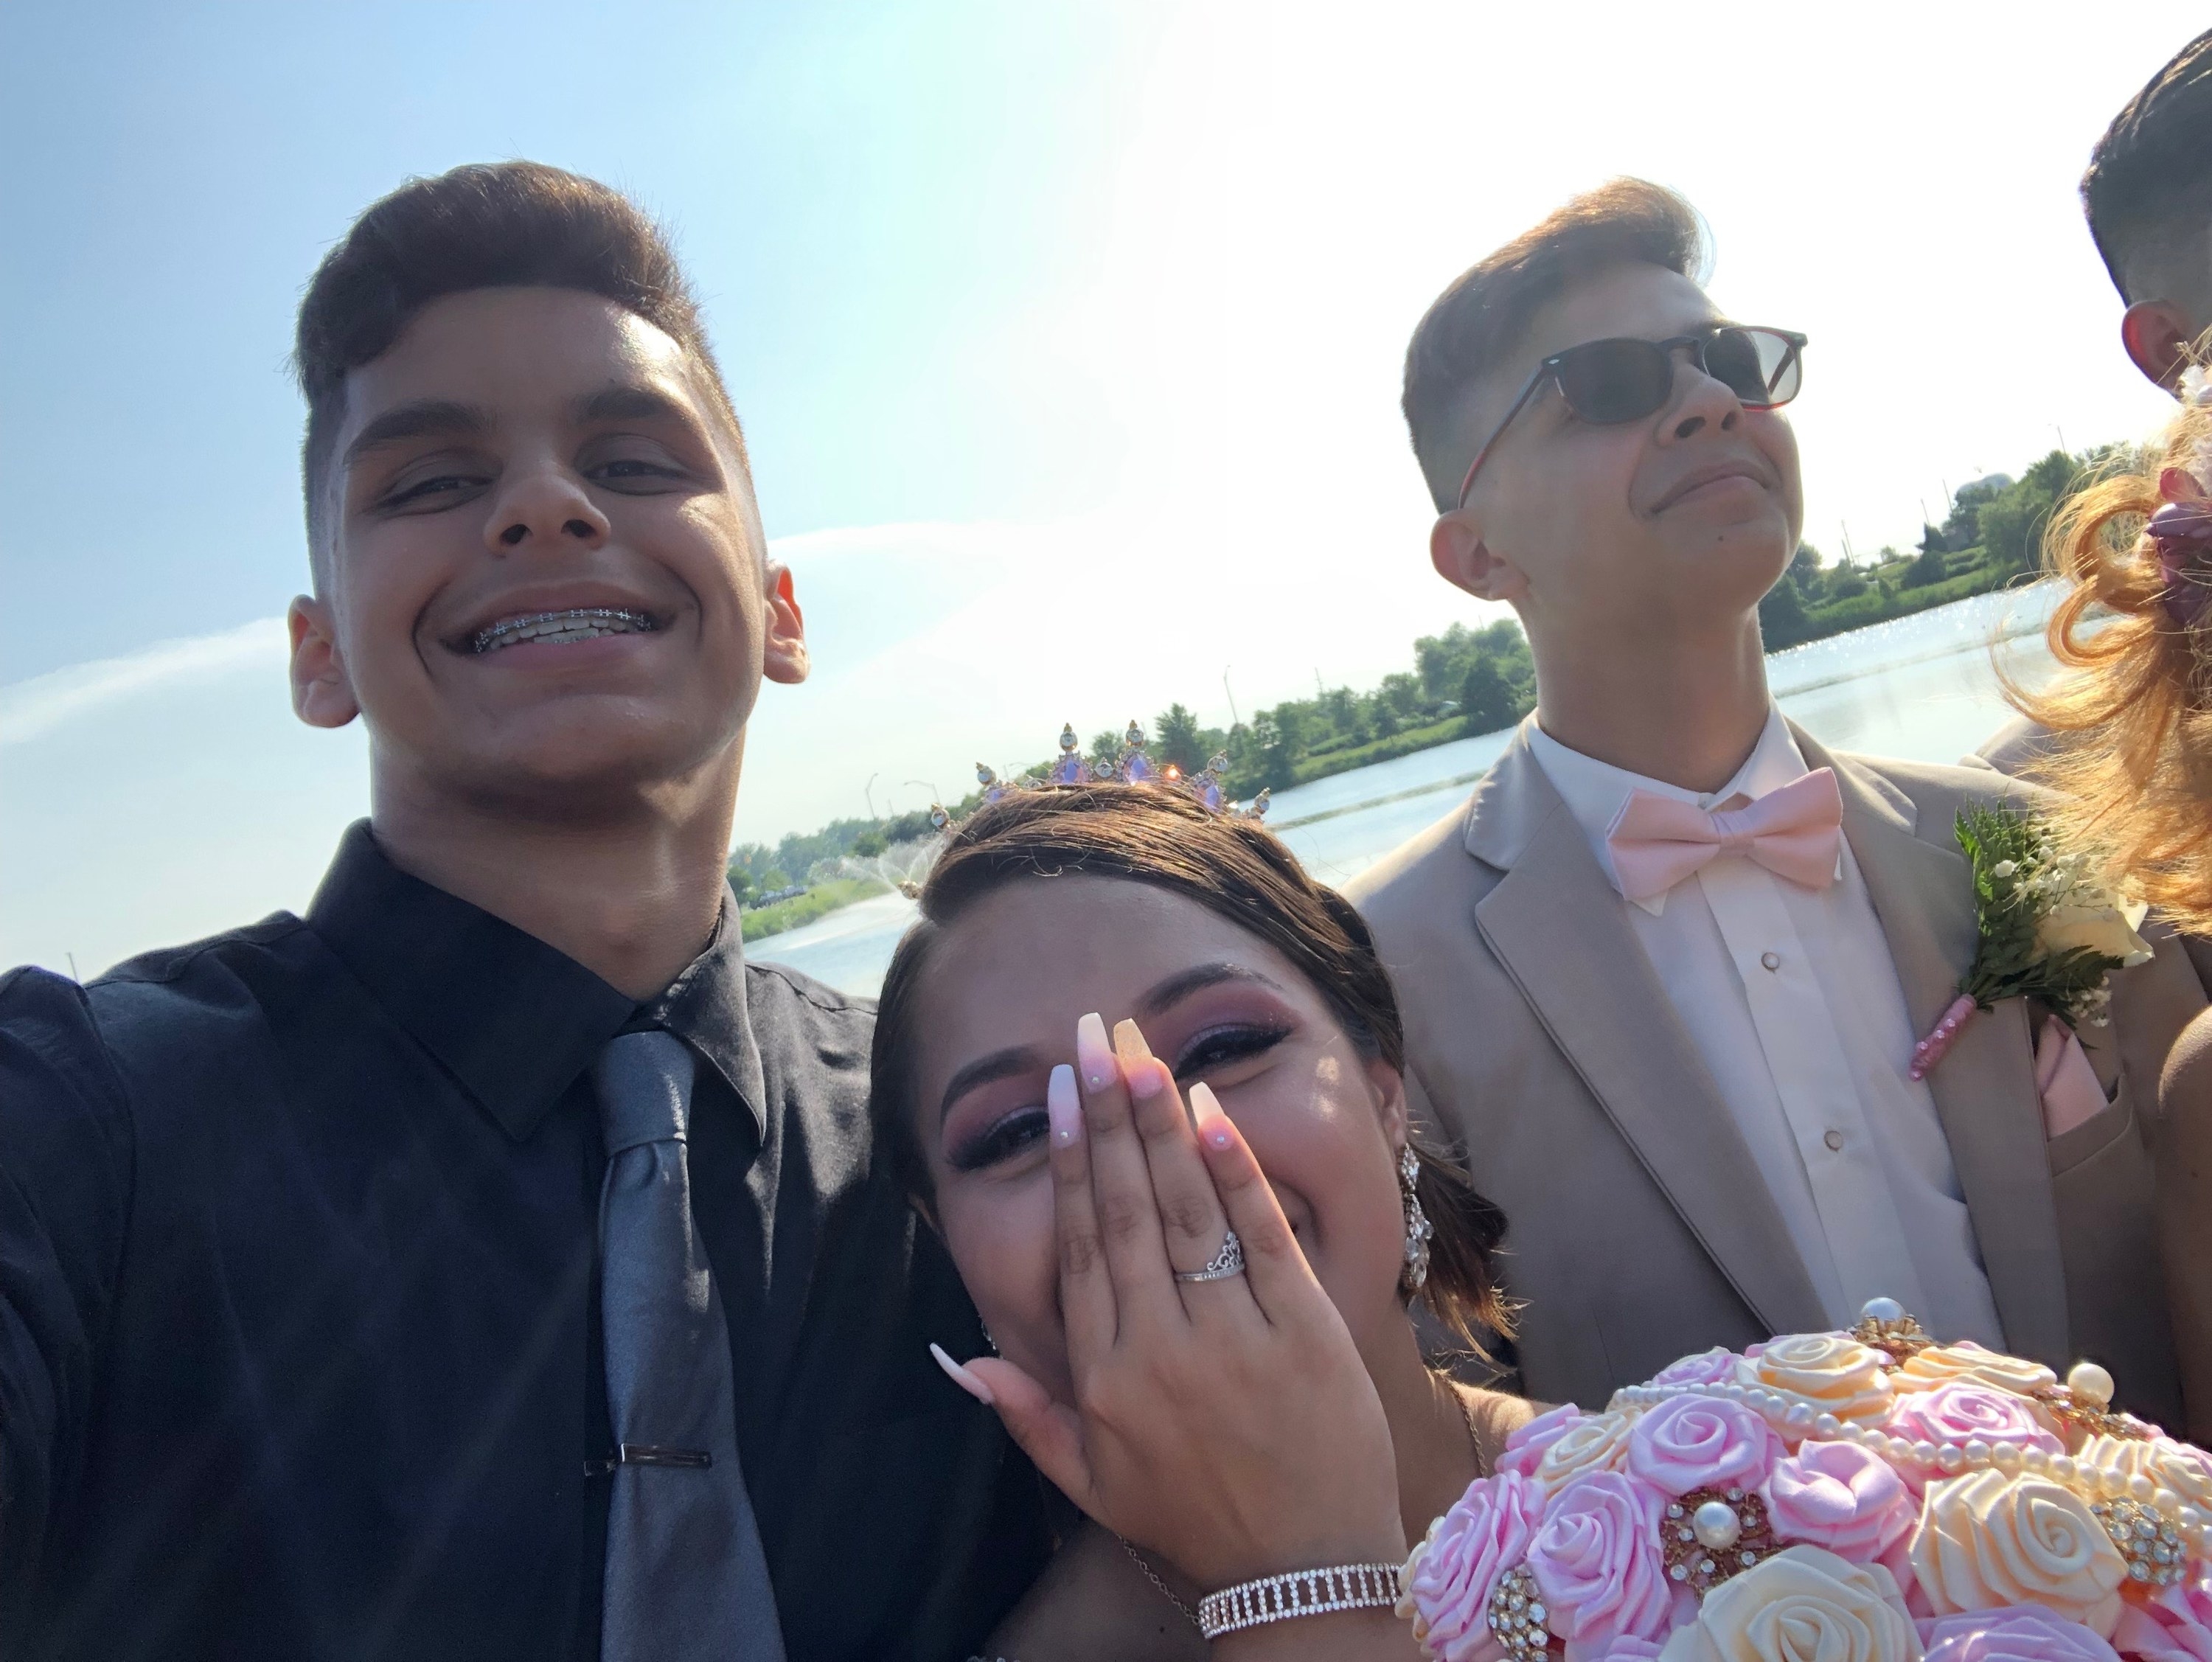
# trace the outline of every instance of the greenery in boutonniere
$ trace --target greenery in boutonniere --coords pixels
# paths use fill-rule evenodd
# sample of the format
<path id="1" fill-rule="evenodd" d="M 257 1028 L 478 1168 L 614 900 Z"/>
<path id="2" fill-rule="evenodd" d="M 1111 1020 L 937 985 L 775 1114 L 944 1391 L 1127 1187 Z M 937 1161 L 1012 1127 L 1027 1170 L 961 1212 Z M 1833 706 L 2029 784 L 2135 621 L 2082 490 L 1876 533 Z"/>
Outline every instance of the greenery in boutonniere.
<path id="1" fill-rule="evenodd" d="M 1976 807 L 1961 810 L 1956 823 L 1957 839 L 1971 862 L 1975 888 L 1978 938 L 1976 954 L 1954 1001 L 1912 1055 L 1911 1076 L 1922 1078 L 1942 1056 L 1967 1017 L 2013 996 L 2035 1000 L 2070 1027 L 2105 1025 L 2110 971 L 2148 961 L 2152 950 L 2136 932 L 2144 908 L 2119 902 L 2095 874 L 2090 855 L 2062 849 L 2045 821 L 2024 809 Z"/>

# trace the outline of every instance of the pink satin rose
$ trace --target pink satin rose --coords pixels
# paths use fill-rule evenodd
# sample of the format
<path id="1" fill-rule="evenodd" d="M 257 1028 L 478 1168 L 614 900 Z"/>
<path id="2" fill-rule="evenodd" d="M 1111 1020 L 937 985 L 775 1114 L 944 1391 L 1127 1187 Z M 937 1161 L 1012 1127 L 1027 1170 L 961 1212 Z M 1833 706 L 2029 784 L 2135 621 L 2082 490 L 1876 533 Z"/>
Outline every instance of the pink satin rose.
<path id="1" fill-rule="evenodd" d="M 1955 1614 L 1916 1622 L 1929 1662 L 2118 1662 L 2113 1647 L 2087 1629 L 2041 1605 L 2028 1604 Z"/>
<path id="2" fill-rule="evenodd" d="M 1415 1549 L 1405 1592 L 1414 1613 L 1416 1637 L 1442 1662 L 1474 1662 L 1503 1654 L 1486 1623 L 1486 1606 L 1502 1574 L 1522 1562 L 1541 1521 L 1546 1504 L 1545 1490 L 1522 1473 L 1502 1472 L 1495 1477 L 1477 1479 L 1455 1505 L 1432 1525 L 1425 1539 Z"/>
<path id="3" fill-rule="evenodd" d="M 2154 1596 L 2124 1598 L 2121 1617 L 2113 1636 L 2113 1646 L 2124 1655 L 2147 1662 L 2212 1662 L 2212 1569 L 2199 1564 L 2194 1579 L 2161 1589 Z"/>
<path id="4" fill-rule="evenodd" d="M 1532 1476 L 1546 1449 L 1583 1416 L 1580 1408 L 1571 1403 L 1548 1410 L 1509 1434 L 1496 1467 L 1499 1473 L 1513 1472 Z"/>
<path id="5" fill-rule="evenodd" d="M 1901 1393 L 1882 1430 L 1907 1441 L 1962 1446 L 1971 1440 L 2038 1447 L 2052 1455 L 2068 1452 L 2031 1403 L 2010 1393 L 1969 1380 L 1958 1379 L 1928 1390 Z"/>
<path id="6" fill-rule="evenodd" d="M 1547 1610 L 1548 1628 L 1566 1641 L 1567 1662 L 1603 1662 L 1622 1639 L 1660 1640 L 1669 1630 L 1672 1598 L 1658 1542 L 1658 1524 L 1666 1500 L 1657 1490 L 1623 1473 L 1607 1471 L 1579 1477 L 1559 1491 L 1528 1549 L 1526 1562 Z"/>
<path id="7" fill-rule="evenodd" d="M 1681 1358 L 1656 1374 L 1649 1383 L 1655 1385 L 1677 1385 L 1711 1384 L 1731 1377 L 1737 1356 L 1724 1348 L 1715 1347 L 1705 1352 Z"/>
<path id="8" fill-rule="evenodd" d="M 1630 1432 L 1628 1470 L 1672 1496 L 1705 1487 L 1753 1488 L 1763 1482 L 1784 1447 L 1761 1415 L 1739 1402 L 1686 1395 L 1673 1398 L 1644 1415 Z"/>
<path id="9" fill-rule="evenodd" d="M 1663 1647 L 1658 1642 L 1630 1635 L 1622 1635 L 1613 1641 L 1597 1662 L 1655 1662 Z"/>
<path id="10" fill-rule="evenodd" d="M 1765 1487 L 1771 1525 L 1779 1538 L 1808 1543 L 1859 1563 L 1881 1562 L 1911 1534 L 1918 1509 L 1903 1479 L 1886 1461 L 1855 1443 L 1808 1440 L 1794 1454 L 1775 1462 Z"/>

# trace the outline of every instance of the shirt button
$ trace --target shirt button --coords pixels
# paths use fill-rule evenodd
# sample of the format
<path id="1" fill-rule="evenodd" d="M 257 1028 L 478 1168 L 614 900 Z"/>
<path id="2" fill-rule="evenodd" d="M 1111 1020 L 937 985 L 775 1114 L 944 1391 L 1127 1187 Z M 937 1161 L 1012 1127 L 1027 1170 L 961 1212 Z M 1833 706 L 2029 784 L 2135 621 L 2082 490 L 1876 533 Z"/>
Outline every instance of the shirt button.
<path id="1" fill-rule="evenodd" d="M 1782 961 L 1780 955 L 1776 952 L 1769 951 L 1762 954 L 1759 961 L 1765 969 L 1770 971 L 1778 971 Z"/>
<path id="2" fill-rule="evenodd" d="M 1825 1134 L 1824 1141 L 1827 1148 L 1832 1151 L 1840 1151 L 1844 1145 L 1844 1135 L 1839 1130 L 1832 1129 Z"/>

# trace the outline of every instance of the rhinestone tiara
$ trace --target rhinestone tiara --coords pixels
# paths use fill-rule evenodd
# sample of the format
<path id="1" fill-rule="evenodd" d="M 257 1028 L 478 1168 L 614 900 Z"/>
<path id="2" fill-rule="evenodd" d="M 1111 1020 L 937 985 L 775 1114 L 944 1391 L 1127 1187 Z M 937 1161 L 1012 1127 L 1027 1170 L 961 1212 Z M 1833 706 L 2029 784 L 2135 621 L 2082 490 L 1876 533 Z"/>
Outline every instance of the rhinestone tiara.
<path id="1" fill-rule="evenodd" d="M 1004 781 L 988 764 L 976 764 L 976 776 L 985 804 L 997 801 L 1011 792 L 1047 789 L 1092 783 L 1146 784 L 1179 791 L 1209 811 L 1232 819 L 1260 821 L 1268 811 L 1272 790 L 1263 788 L 1249 804 L 1238 805 L 1227 797 L 1221 780 L 1230 761 L 1226 752 L 1216 752 L 1203 771 L 1188 775 L 1173 763 L 1160 763 L 1147 754 L 1148 740 L 1139 724 L 1133 719 L 1125 731 L 1120 757 L 1109 768 L 1096 768 L 1083 755 L 1073 723 L 1064 724 L 1059 741 L 1059 757 L 1042 776 L 1033 772 L 1013 781 Z M 941 805 L 932 805 L 930 821 L 941 832 L 952 824 L 951 813 Z"/>

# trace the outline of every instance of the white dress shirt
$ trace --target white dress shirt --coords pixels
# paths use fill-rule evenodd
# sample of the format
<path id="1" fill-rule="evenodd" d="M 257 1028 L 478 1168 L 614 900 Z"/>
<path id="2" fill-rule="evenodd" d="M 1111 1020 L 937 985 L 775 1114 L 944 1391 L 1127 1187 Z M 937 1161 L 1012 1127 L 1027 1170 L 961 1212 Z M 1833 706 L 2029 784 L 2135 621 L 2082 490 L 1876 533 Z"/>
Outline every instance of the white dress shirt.
<path id="1" fill-rule="evenodd" d="M 1847 841 L 1840 841 L 1838 881 L 1816 892 L 1771 874 L 1746 857 L 1723 854 L 1661 898 L 1620 904 L 1754 1159 L 1833 1325 L 1849 1326 L 1867 1299 L 1893 1296 L 1935 1332 L 2002 1348 L 2003 1336 L 1952 1159 L 1928 1086 L 1906 1074 L 1914 1033 L 1887 942 Z M 1802 776 L 1808 769 L 1778 710 L 1773 709 L 1752 755 L 1722 790 L 1705 795 L 1626 771 L 1565 747 L 1529 717 L 1524 728 L 1531 749 L 1619 890 L 1606 836 L 1633 789 L 1711 807 L 1740 793 L 1754 799 Z"/>

